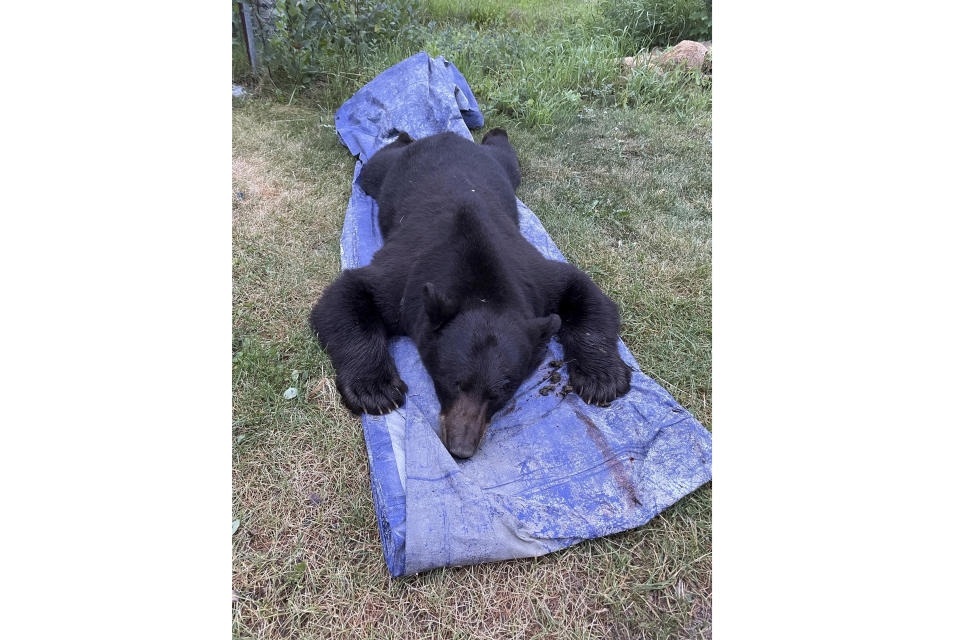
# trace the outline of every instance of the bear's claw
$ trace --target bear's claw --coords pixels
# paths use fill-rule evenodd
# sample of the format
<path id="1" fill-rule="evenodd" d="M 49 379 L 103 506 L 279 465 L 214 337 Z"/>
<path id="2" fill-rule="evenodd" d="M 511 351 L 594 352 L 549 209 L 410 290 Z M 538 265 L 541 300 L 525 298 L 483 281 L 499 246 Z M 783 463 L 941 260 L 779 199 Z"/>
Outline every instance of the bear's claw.
<path id="1" fill-rule="evenodd" d="M 396 372 L 380 372 L 373 374 L 356 374 L 346 373 L 337 377 L 337 386 L 344 404 L 355 414 L 384 415 L 403 406 L 408 387 Z"/>
<path id="2" fill-rule="evenodd" d="M 631 370 L 618 356 L 612 366 L 600 367 L 595 362 L 590 371 L 585 371 L 572 362 L 569 366 L 569 375 L 570 383 L 576 393 L 587 403 L 601 406 L 606 405 L 629 391 L 630 387 Z"/>

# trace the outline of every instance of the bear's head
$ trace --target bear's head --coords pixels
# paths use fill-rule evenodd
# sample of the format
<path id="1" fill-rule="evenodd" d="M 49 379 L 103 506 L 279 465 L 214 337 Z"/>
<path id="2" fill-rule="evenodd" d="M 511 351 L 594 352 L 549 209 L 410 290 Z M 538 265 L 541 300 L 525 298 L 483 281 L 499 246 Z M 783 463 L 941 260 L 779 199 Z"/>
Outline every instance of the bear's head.
<path id="1" fill-rule="evenodd" d="M 561 320 L 556 314 L 535 318 L 524 318 L 519 312 L 492 309 L 482 305 L 463 309 L 429 283 L 424 288 L 424 305 L 429 325 L 421 336 L 418 346 L 423 363 L 433 380 L 441 408 L 440 417 L 441 439 L 449 452 L 459 458 L 469 458 L 475 453 L 493 415 L 505 406 L 521 384 L 543 359 L 550 337 L 559 331 Z"/>

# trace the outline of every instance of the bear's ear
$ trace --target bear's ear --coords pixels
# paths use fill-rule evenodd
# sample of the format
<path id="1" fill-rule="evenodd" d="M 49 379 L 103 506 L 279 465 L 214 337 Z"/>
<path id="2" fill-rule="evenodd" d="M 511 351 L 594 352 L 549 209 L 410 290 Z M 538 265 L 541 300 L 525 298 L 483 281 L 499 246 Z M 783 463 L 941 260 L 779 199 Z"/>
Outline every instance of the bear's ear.
<path id="1" fill-rule="evenodd" d="M 423 297 L 425 309 L 433 330 L 437 331 L 452 318 L 456 314 L 457 310 L 456 304 L 440 291 L 437 288 L 433 283 L 428 282 L 424 285 L 423 292 Z"/>
<path id="2" fill-rule="evenodd" d="M 561 325 L 561 318 L 556 314 L 549 314 L 551 315 L 533 319 L 529 325 L 529 330 L 535 341 L 547 341 L 551 337 L 559 332 Z"/>

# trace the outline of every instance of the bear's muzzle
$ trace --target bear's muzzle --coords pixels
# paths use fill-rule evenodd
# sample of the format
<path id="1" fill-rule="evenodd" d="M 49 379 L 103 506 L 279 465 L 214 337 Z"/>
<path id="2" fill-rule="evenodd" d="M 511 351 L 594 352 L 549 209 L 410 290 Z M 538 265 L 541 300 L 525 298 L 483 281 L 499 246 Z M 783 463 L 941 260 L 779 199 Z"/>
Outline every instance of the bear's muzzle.
<path id="1" fill-rule="evenodd" d="M 475 454 L 490 422 L 486 412 L 488 403 L 461 393 L 456 399 L 454 403 L 447 411 L 440 414 L 440 438 L 444 445 L 451 454 L 458 458 L 469 458 Z"/>

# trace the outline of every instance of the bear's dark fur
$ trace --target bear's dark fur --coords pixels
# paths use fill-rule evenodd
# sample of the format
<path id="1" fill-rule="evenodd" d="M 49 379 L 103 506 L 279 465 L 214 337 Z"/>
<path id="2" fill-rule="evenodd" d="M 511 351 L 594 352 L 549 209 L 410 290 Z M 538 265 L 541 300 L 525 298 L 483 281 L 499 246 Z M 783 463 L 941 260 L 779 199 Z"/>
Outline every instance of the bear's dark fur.
<path id="1" fill-rule="evenodd" d="M 515 191 L 521 181 L 517 157 L 502 128 L 487 132 L 480 146 L 454 133 L 443 133 L 414 141 L 405 133 L 377 153 L 363 166 L 358 184 L 377 201 L 384 244 L 367 267 L 345 271 L 324 293 L 310 315 L 311 325 L 337 370 L 337 387 L 348 409 L 380 415 L 402 405 L 406 388 L 387 349 L 389 336 L 407 335 L 416 343 L 422 360 L 432 378 L 441 407 L 441 438 L 450 452 L 459 458 L 473 455 L 494 413 L 502 408 L 543 359 L 549 338 L 556 333 L 563 347 L 572 387 L 587 403 L 608 403 L 628 391 L 631 372 L 617 351 L 618 312 L 615 305 L 586 275 L 571 265 L 544 258 L 519 232 Z"/>

